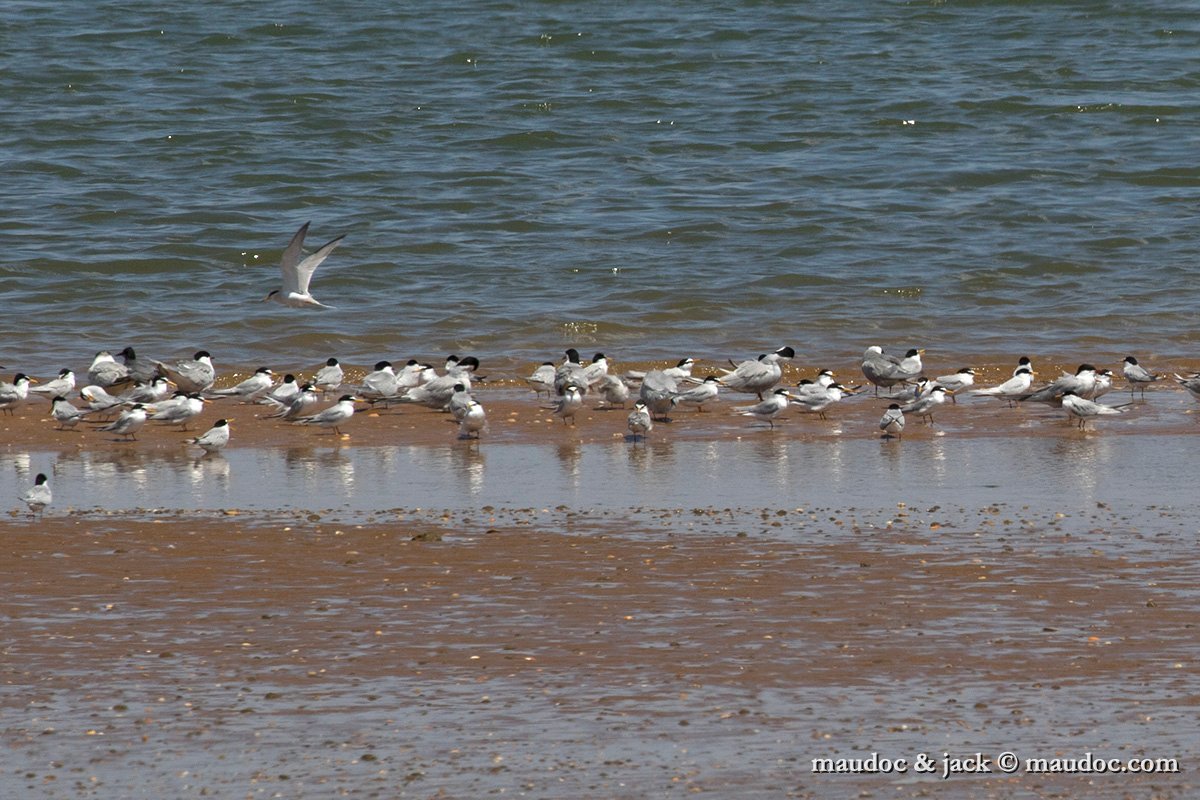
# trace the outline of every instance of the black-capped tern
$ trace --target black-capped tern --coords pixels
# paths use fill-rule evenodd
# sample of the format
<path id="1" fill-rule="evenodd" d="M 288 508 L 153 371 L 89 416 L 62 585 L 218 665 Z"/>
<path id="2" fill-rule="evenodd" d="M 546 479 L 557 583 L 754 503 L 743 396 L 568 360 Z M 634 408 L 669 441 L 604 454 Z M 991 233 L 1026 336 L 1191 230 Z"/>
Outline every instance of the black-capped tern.
<path id="1" fill-rule="evenodd" d="M 583 405 L 581 388 L 573 383 L 569 383 L 564 386 L 563 394 L 553 406 L 547 407 L 553 411 L 554 415 L 561 417 L 565 425 L 569 420 L 572 427 L 575 423 L 575 416 Z"/>
<path id="2" fill-rule="evenodd" d="M 747 360 L 737 364 L 733 370 L 722 370 L 726 373 L 719 378 L 721 385 L 732 390 L 757 394 L 761 401 L 763 394 L 777 385 L 782 376 L 782 368 L 780 362 L 790 360 L 796 356 L 792 347 L 784 346 L 769 354 L 760 355 L 757 360 Z"/>
<path id="3" fill-rule="evenodd" d="M 137 403 L 123 411 L 114 422 L 99 428 L 100 431 L 105 431 L 136 440 L 136 434 L 146 422 L 147 414 L 144 405 Z"/>
<path id="4" fill-rule="evenodd" d="M 320 396 L 311 382 L 305 382 L 284 402 L 276 404 L 277 410 L 267 415 L 268 418 L 280 419 L 286 421 L 293 421 L 304 415 L 319 402 Z"/>
<path id="5" fill-rule="evenodd" d="M 720 380 L 715 375 L 709 375 L 699 384 L 674 394 L 671 398 L 671 407 L 684 406 L 694 406 L 698 413 L 703 412 L 705 404 L 717 402 L 719 398 Z"/>
<path id="6" fill-rule="evenodd" d="M 15 407 L 26 401 L 30 386 L 35 380 L 22 373 L 17 373 L 11 383 L 0 382 L 0 409 L 7 415 L 13 415 Z"/>
<path id="7" fill-rule="evenodd" d="M 607 408 L 624 407 L 630 395 L 630 388 L 620 376 L 608 374 L 598 380 L 593 388 Z"/>
<path id="8" fill-rule="evenodd" d="M 28 388 L 30 392 L 45 394 L 50 397 L 60 395 L 67 396 L 74 390 L 76 383 L 74 372 L 67 368 L 63 368 L 59 372 L 57 377 L 42 384 Z"/>
<path id="9" fill-rule="evenodd" d="M 162 362 L 155 362 L 159 369 L 174 381 L 180 390 L 187 392 L 207 392 L 215 382 L 216 373 L 210 354 L 207 350 L 199 350 L 194 355 L 192 360 L 181 360 L 172 365 L 168 365 Z"/>
<path id="10" fill-rule="evenodd" d="M 544 362 L 538 367 L 525 379 L 536 395 L 544 393 L 550 395 L 554 390 L 554 384 L 556 369 L 554 362 Z"/>
<path id="11" fill-rule="evenodd" d="M 1116 415 L 1122 413 L 1128 404 L 1120 406 L 1107 406 L 1079 396 L 1074 390 L 1066 389 L 1061 396 L 1061 405 L 1068 413 L 1069 418 L 1077 419 L 1079 428 L 1084 430 L 1087 420 L 1104 415 Z"/>
<path id="12" fill-rule="evenodd" d="M 1013 405 L 1013 401 L 1024 395 L 1028 394 L 1035 373 L 1029 367 L 1019 367 L 1013 377 L 996 386 L 992 387 L 971 390 L 971 394 L 977 396 L 993 397 L 1006 401 L 1011 408 Z"/>
<path id="13" fill-rule="evenodd" d="M 1140 365 L 1136 357 L 1128 356 L 1123 359 L 1123 375 L 1129 385 L 1131 397 L 1135 391 L 1140 391 L 1143 399 L 1147 386 L 1162 379 L 1162 375 L 1153 373 Z"/>
<path id="14" fill-rule="evenodd" d="M 911 403 L 901 406 L 902 411 L 909 414 L 915 414 L 929 423 L 933 423 L 933 413 L 937 407 L 944 403 L 948 390 L 935 383 L 932 388 L 924 395 Z"/>
<path id="15" fill-rule="evenodd" d="M 125 404 L 133 403 L 153 404 L 163 400 L 171 394 L 171 382 L 165 377 L 160 375 L 154 377 L 147 382 L 138 384 L 133 387 L 127 392 L 118 398 Z"/>
<path id="16" fill-rule="evenodd" d="M 206 401 L 200 393 L 192 392 L 177 398 L 176 402 L 168 404 L 160 404 L 148 418 L 151 421 L 169 425 L 179 424 L 181 431 L 186 431 L 188 423 L 202 412 Z"/>
<path id="17" fill-rule="evenodd" d="M 324 366 L 319 369 L 311 381 L 315 389 L 323 395 L 338 390 L 344 381 L 344 371 L 337 358 L 330 357 L 326 362 Z"/>
<path id="18" fill-rule="evenodd" d="M 57 430 L 74 430 L 76 425 L 88 414 L 73 406 L 63 395 L 53 397 L 51 404 L 51 415 L 58 423 Z"/>
<path id="19" fill-rule="evenodd" d="M 43 473 L 37 473 L 34 485 L 21 495 L 21 501 L 25 503 L 32 514 L 36 515 L 43 512 L 46 506 L 52 504 L 53 496 L 47 476 Z"/>
<path id="20" fill-rule="evenodd" d="M 117 362 L 114 356 L 107 350 L 102 350 L 97 353 L 88 369 L 87 375 L 89 384 L 98 385 L 106 389 L 131 381 L 130 372 L 127 366 Z"/>
<path id="21" fill-rule="evenodd" d="M 957 402 L 955 395 L 973 386 L 975 379 L 975 370 L 970 367 L 962 367 L 952 374 L 939 376 L 935 378 L 936 383 L 951 391 L 951 400 L 953 404 Z"/>
<path id="22" fill-rule="evenodd" d="M 319 302 L 311 295 L 309 287 L 314 272 L 317 268 L 344 239 L 344 235 L 337 237 L 323 245 L 311 254 L 305 255 L 303 245 L 310 223 L 306 222 L 297 231 L 282 254 L 280 265 L 282 284 L 281 288 L 270 292 L 264 301 L 272 301 L 285 306 L 295 308 L 313 307 L 333 308 Z"/>
<path id="23" fill-rule="evenodd" d="M 893 436 L 898 439 L 902 438 L 902 434 L 905 426 L 905 416 L 900 404 L 896 403 L 891 403 L 880 418 L 879 427 L 884 433 L 884 439 Z"/>
<path id="24" fill-rule="evenodd" d="M 752 406 L 733 407 L 733 413 L 745 416 L 751 416 L 769 423 L 771 429 L 774 429 L 774 419 L 780 415 L 788 406 L 791 395 L 786 388 L 777 388 L 764 400 Z"/>
<path id="25" fill-rule="evenodd" d="M 238 398 L 245 402 L 253 402 L 270 391 L 274 385 L 274 373 L 269 367 L 259 367 L 250 377 L 231 387 L 220 389 L 210 390 L 208 394 L 218 397 L 227 397 Z"/>
<path id="26" fill-rule="evenodd" d="M 1096 369 L 1092 364 L 1084 363 L 1079 366 L 1073 375 L 1065 374 L 1051 383 L 1035 391 L 1015 398 L 1021 402 L 1029 401 L 1047 403 L 1057 407 L 1062 405 L 1062 395 L 1067 391 L 1071 391 L 1077 396 L 1085 398 L 1090 397 L 1095 390 L 1096 380 Z"/>
<path id="27" fill-rule="evenodd" d="M 331 429 L 335 435 L 342 435 L 339 427 L 347 422 L 355 413 L 354 403 L 361 398 L 351 394 L 341 396 L 335 404 L 313 415 L 298 418 L 294 421 L 299 424 L 314 425 Z"/>
<path id="28" fill-rule="evenodd" d="M 200 447 L 208 453 L 214 453 L 223 449 L 229 443 L 231 430 L 228 419 L 222 418 L 215 421 L 212 427 L 202 435 L 189 439 L 188 443 Z"/>

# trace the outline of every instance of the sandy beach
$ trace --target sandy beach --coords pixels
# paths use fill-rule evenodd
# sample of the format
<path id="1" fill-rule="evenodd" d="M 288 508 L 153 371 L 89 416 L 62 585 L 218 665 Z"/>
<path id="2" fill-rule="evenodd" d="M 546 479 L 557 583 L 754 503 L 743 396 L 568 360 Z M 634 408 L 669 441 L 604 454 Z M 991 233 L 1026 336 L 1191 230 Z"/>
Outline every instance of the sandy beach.
<path id="1" fill-rule="evenodd" d="M 609 502 L 587 507 L 424 506 L 350 517 L 326 513 L 324 497 L 290 498 L 285 510 L 81 508 L 63 484 L 44 519 L 15 508 L 3 521 L 3 750 L 0 779 L 5 795 L 28 797 L 666 797 L 699 794 L 717 797 L 1187 797 L 1194 794 L 1198 571 L 1192 557 L 1198 518 L 1181 497 L 1145 497 L 1143 503 L 976 503 L 973 495 L 946 498 L 946 504 L 906 507 L 887 494 L 827 506 L 747 505 L 737 480 L 705 506 Z M 573 428 L 551 418 L 515 380 L 494 380 L 479 391 L 492 425 L 480 443 L 458 441 L 444 415 L 412 407 L 366 410 L 348 423 L 345 437 L 256 419 L 254 407 L 211 405 L 188 433 L 148 427 L 130 444 L 93 431 L 55 432 L 39 402 L 0 420 L 6 457 L 41 459 L 97 449 L 127 452 L 149 471 L 219 415 L 235 418 L 232 451 L 281 452 L 303 439 L 322 449 L 361 452 L 394 444 L 464 452 L 561 446 L 645 448 L 651 460 L 668 437 L 684 448 L 776 440 L 818 449 L 865 438 L 875 456 L 944 440 L 1048 439 L 1071 452 L 1200 434 L 1190 397 L 1172 387 L 1155 387 L 1127 413 L 1078 431 L 1061 412 L 966 400 L 939 413 L 935 425 L 910 424 L 903 442 L 876 443 L 881 402 L 864 396 L 841 402 L 827 420 L 790 418 L 773 431 L 730 413 L 728 396 L 709 413 L 679 412 L 643 445 L 625 441 L 625 411 L 587 411 Z M 1168 760 L 1150 774 L 1077 771 L 1085 758 Z M 862 771 L 881 759 L 905 760 L 904 771 Z M 813 768 L 820 759 L 848 759 L 839 774 Z M 1027 759 L 1071 759 L 1067 773 Z M 1002 773 L 996 761 L 1011 752 L 1019 768 Z M 982 386 L 1006 367 L 993 363 L 979 377 Z M 1106 402 L 1128 402 L 1120 384 Z M 892 506 L 886 520 L 868 505 Z"/>

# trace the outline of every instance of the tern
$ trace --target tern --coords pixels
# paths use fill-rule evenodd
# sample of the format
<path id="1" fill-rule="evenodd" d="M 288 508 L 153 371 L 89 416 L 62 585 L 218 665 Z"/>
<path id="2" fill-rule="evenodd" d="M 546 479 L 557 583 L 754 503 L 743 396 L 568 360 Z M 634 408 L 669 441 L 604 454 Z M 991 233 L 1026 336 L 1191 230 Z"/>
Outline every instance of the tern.
<path id="1" fill-rule="evenodd" d="M 884 438 L 888 438 L 894 436 L 898 439 L 901 439 L 905 423 L 904 413 L 899 403 L 891 403 L 881 418 L 879 423 L 879 427 L 884 433 Z"/>
<path id="2" fill-rule="evenodd" d="M 1162 379 L 1162 375 L 1152 373 L 1139 364 L 1138 360 L 1131 355 L 1124 358 L 1123 374 L 1130 387 L 1131 397 L 1135 391 L 1140 390 L 1143 399 L 1147 385 Z"/>
<path id="3" fill-rule="evenodd" d="M 486 414 L 482 405 L 474 399 L 470 399 L 465 410 L 459 420 L 459 439 L 480 438 L 481 432 L 487 430 Z"/>
<path id="4" fill-rule="evenodd" d="M 81 398 L 87 403 L 92 412 L 104 413 L 122 405 L 123 400 L 110 394 L 102 387 L 94 385 L 84 386 L 80 391 Z"/>
<path id="5" fill-rule="evenodd" d="M 14 407 L 27 400 L 30 385 L 35 380 L 22 373 L 17 373 L 14 377 L 12 383 L 0 382 L 0 408 L 6 415 L 12 415 Z"/>
<path id="6" fill-rule="evenodd" d="M 721 383 L 716 376 L 708 375 L 700 384 L 673 395 L 671 399 L 672 407 L 683 405 L 696 407 L 697 413 L 704 412 L 703 404 L 717 402 Z"/>
<path id="7" fill-rule="evenodd" d="M 326 362 L 324 366 L 319 369 L 311 382 L 316 390 L 324 394 L 340 389 L 344 379 L 344 371 L 337 358 L 330 357 Z"/>
<path id="8" fill-rule="evenodd" d="M 41 513 L 52 501 L 53 497 L 47 476 L 42 472 L 36 476 L 34 485 L 20 496 L 21 501 L 25 503 L 34 515 Z"/>
<path id="9" fill-rule="evenodd" d="M 1007 401 L 1011 408 L 1014 400 L 1028 393 L 1035 373 L 1029 367 L 1019 367 L 1013 377 L 994 387 L 970 390 L 973 395 L 994 397 Z"/>
<path id="10" fill-rule="evenodd" d="M 1041 388 L 1034 392 L 1019 396 L 1017 400 L 1022 402 L 1030 401 L 1047 403 L 1057 407 L 1062 406 L 1061 396 L 1068 390 L 1074 392 L 1077 397 L 1089 397 L 1094 393 L 1096 385 L 1096 368 L 1090 364 L 1084 363 L 1079 366 L 1074 374 L 1065 374 L 1050 384 Z"/>
<path id="11" fill-rule="evenodd" d="M 313 274 L 317 268 L 344 239 L 344 235 L 337 237 L 310 254 L 304 255 L 303 244 L 310 222 L 306 222 L 295 233 L 282 255 L 280 263 L 282 287 L 269 293 L 263 302 L 272 301 L 284 306 L 295 308 L 313 307 L 333 308 L 317 301 L 310 293 L 309 287 Z"/>
<path id="12" fill-rule="evenodd" d="M 136 403 L 129 408 L 122 412 L 120 416 L 113 422 L 100 428 L 99 431 L 105 431 L 136 440 L 136 432 L 145 424 L 147 417 L 145 408 L 141 403 Z"/>
<path id="13" fill-rule="evenodd" d="M 277 402 L 278 410 L 266 416 L 269 418 L 275 418 L 287 421 L 292 421 L 306 414 L 312 407 L 318 403 L 320 398 L 313 384 L 306 382 L 300 386 L 298 390 L 294 392 L 290 398 L 283 402 Z"/>
<path id="14" fill-rule="evenodd" d="M 802 412 L 818 414 L 819 418 L 823 420 L 827 419 L 825 412 L 830 406 L 842 400 L 843 396 L 850 393 L 848 389 L 839 383 L 835 383 L 817 392 L 810 391 L 798 394 L 789 394 L 792 404 Z"/>
<path id="15" fill-rule="evenodd" d="M 208 453 L 214 453 L 219 451 L 227 445 L 230 439 L 230 433 L 229 420 L 223 418 L 216 420 L 210 429 L 200 436 L 189 439 L 188 443 L 198 446 Z"/>
<path id="16" fill-rule="evenodd" d="M 274 372 L 268 367 L 259 367 L 252 376 L 232 387 L 210 391 L 209 394 L 220 397 L 234 397 L 239 398 L 246 402 L 253 402 L 271 390 L 274 384 Z"/>
<path id="17" fill-rule="evenodd" d="M 574 427 L 576 414 L 582 406 L 582 395 L 580 387 L 570 382 L 564 388 L 562 397 L 552 406 L 546 407 L 554 411 L 555 415 L 561 417 L 565 425 L 569 419 L 570 423 Z"/>
<path id="18" fill-rule="evenodd" d="M 635 404 L 634 409 L 628 416 L 627 421 L 627 426 L 631 434 L 634 441 L 636 441 L 640 438 L 644 440 L 646 436 L 653 428 L 653 423 L 649 409 L 645 403 L 639 402 Z"/>
<path id="19" fill-rule="evenodd" d="M 623 379 L 616 375 L 606 374 L 595 385 L 595 390 L 605 404 L 605 408 L 624 407 L 630 395 L 630 389 Z"/>
<path id="20" fill-rule="evenodd" d="M 784 388 L 778 388 L 765 399 L 756 405 L 737 407 L 733 408 L 734 413 L 745 416 L 752 416 L 768 422 L 771 429 L 774 429 L 774 419 L 788 407 L 789 399 L 792 395 Z"/>
<path id="21" fill-rule="evenodd" d="M 85 417 L 88 412 L 84 412 L 74 406 L 64 397 L 60 395 L 54 397 L 51 404 L 51 415 L 58 423 L 57 430 L 74 429 L 77 424 Z"/>
<path id="22" fill-rule="evenodd" d="M 136 385 L 118 398 L 124 403 L 134 403 L 153 404 L 166 398 L 171 393 L 171 383 L 166 377 L 157 376 L 145 383 Z"/>
<path id="23" fill-rule="evenodd" d="M 970 367 L 964 367 L 949 375 L 939 376 L 935 378 L 936 383 L 951 391 L 951 403 L 957 403 L 955 395 L 960 392 L 974 385 L 975 375 L 975 370 Z"/>
<path id="24" fill-rule="evenodd" d="M 780 381 L 782 374 L 781 361 L 790 360 L 796 356 L 793 348 L 785 346 L 769 354 L 760 355 L 757 360 L 748 360 L 736 365 L 733 370 L 722 370 L 726 373 L 719 378 L 721 385 L 736 391 L 757 394 L 762 401 L 764 392 L 770 391 Z"/>
<path id="25" fill-rule="evenodd" d="M 315 425 L 332 429 L 333 433 L 338 436 L 342 435 L 339 427 L 351 418 L 355 413 L 354 403 L 361 398 L 351 394 L 341 396 L 335 404 L 313 415 L 300 417 L 295 420 L 296 424 Z"/>
<path id="26" fill-rule="evenodd" d="M 678 392 L 678 380 L 672 377 L 664 370 L 650 370 L 644 375 L 639 392 L 639 401 L 647 405 L 652 416 L 662 421 L 669 421 L 668 415 L 672 407 L 672 401 Z"/>
<path id="27" fill-rule="evenodd" d="M 927 394 L 908 404 L 901 407 L 902 411 L 906 413 L 914 413 L 929 423 L 933 423 L 933 411 L 940 405 L 944 403 L 946 395 L 951 393 L 942 386 L 935 384 Z"/>
<path id="28" fill-rule="evenodd" d="M 210 353 L 205 350 L 198 350 L 191 361 L 178 361 L 173 367 L 160 362 L 154 362 L 163 372 L 174 380 L 180 390 L 187 392 L 204 392 L 209 390 L 215 381 L 215 369 L 212 362 Z"/>
<path id="29" fill-rule="evenodd" d="M 1187 377 L 1182 376 L 1176 373 L 1174 376 L 1177 382 L 1191 394 L 1195 399 L 1200 400 L 1200 375 L 1194 375 Z"/>
<path id="30" fill-rule="evenodd" d="M 270 406 L 277 410 L 287 407 L 300 391 L 300 385 L 293 374 L 286 373 L 281 383 L 256 399 L 257 404 Z"/>
<path id="31" fill-rule="evenodd" d="M 550 395 L 553 391 L 556 368 L 554 363 L 548 361 L 543 363 L 539 366 L 525 379 L 537 396 L 543 393 Z"/>
<path id="32" fill-rule="evenodd" d="M 1084 429 L 1088 420 L 1097 416 L 1106 415 L 1116 415 L 1122 413 L 1128 404 L 1121 406 L 1107 406 L 1081 397 L 1075 391 L 1068 389 L 1061 396 L 1062 407 L 1067 411 L 1070 418 L 1077 418 L 1079 429 Z"/>
<path id="33" fill-rule="evenodd" d="M 66 396 L 72 392 L 75 386 L 76 382 L 74 373 L 69 368 L 62 368 L 57 377 L 44 384 L 29 388 L 29 391 L 37 393 L 46 394 L 51 397 L 59 395 Z"/>
<path id="34" fill-rule="evenodd" d="M 580 361 L 579 352 L 574 348 L 569 348 L 565 353 L 565 361 L 556 370 L 553 387 L 556 394 L 562 397 L 565 393 L 567 386 L 574 385 L 579 389 L 581 394 L 586 394 L 589 386 L 588 378 L 584 368 Z"/>
<path id="35" fill-rule="evenodd" d="M 108 350 L 103 350 L 97 353 L 88 369 L 87 376 L 90 383 L 108 389 L 131 380 L 130 372 L 128 367 L 117 362 L 113 355 Z"/>
<path id="36" fill-rule="evenodd" d="M 180 424 L 180 431 L 186 431 L 189 421 L 203 412 L 203 406 L 206 401 L 200 394 L 194 392 L 179 397 L 177 402 L 173 402 L 168 405 L 162 404 L 148 417 L 149 420 L 169 425 Z"/>

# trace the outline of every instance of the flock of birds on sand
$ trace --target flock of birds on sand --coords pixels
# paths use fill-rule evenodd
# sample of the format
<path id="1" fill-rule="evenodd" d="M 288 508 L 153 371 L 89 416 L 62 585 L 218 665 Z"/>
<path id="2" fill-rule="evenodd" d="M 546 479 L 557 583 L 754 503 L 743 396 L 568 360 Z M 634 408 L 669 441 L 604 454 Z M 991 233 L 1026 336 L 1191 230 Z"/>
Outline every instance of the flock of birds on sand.
<path id="1" fill-rule="evenodd" d="M 374 405 L 413 404 L 451 414 L 462 439 L 478 439 L 487 429 L 486 411 L 472 393 L 480 363 L 474 356 L 449 356 L 441 370 L 412 358 L 397 372 L 389 361 L 380 361 L 356 385 L 347 386 L 342 365 L 331 357 L 305 381 L 290 373 L 278 381 L 274 370 L 262 366 L 246 379 L 228 388 L 216 388 L 217 373 L 210 354 L 200 349 L 190 359 L 170 363 L 139 359 L 131 346 L 114 354 L 106 350 L 96 354 L 87 370 L 87 384 L 77 391 L 82 407 L 73 404 L 77 380 L 69 367 L 44 383 L 21 372 L 9 382 L 0 381 L 0 412 L 8 414 L 39 396 L 51 400 L 50 415 L 59 430 L 72 430 L 85 420 L 122 439 L 134 440 L 145 424 L 178 425 L 182 432 L 210 401 L 235 400 L 264 407 L 260 417 L 325 428 L 338 435 L 362 402 Z M 722 390 L 756 395 L 759 402 L 732 407 L 732 413 L 761 420 L 771 428 L 789 406 L 821 417 L 846 396 L 866 393 L 867 385 L 843 386 L 828 369 L 789 388 L 781 387 L 784 363 L 796 357 L 793 348 L 784 347 L 703 377 L 693 375 L 694 359 L 686 357 L 671 367 L 619 375 L 609 371 L 609 358 L 598 352 L 586 364 L 572 347 L 560 363 L 545 361 L 523 380 L 535 393 L 551 399 L 542 407 L 571 426 L 588 396 L 599 398 L 598 408 L 623 408 L 633 398 L 634 405 L 626 420 L 630 442 L 644 441 L 657 422 L 668 421 L 674 409 L 693 408 L 700 412 L 717 401 Z M 861 356 L 863 378 L 889 403 L 878 423 L 883 438 L 902 439 L 907 418 L 915 416 L 931 424 L 937 408 L 961 395 L 995 398 L 1009 403 L 1036 402 L 1062 408 L 1082 429 L 1091 418 L 1122 413 L 1132 404 L 1108 405 L 1098 400 L 1113 388 L 1113 372 L 1086 363 L 1035 389 L 1035 372 L 1029 358 L 1021 358 L 1010 377 L 995 386 L 975 388 L 975 369 L 968 367 L 935 378 L 926 377 L 921 350 L 913 349 L 898 357 L 872 345 Z M 206 432 L 185 441 L 209 454 L 222 450 L 230 441 L 230 419 L 221 417 Z M 1166 377 L 1147 370 L 1132 356 L 1124 358 L 1122 373 L 1132 396 Z M 53 499 L 47 476 L 39 472 L 33 485 L 21 498 L 36 515 Z M 1200 375 L 1173 375 L 1176 381 L 1200 400 Z M 337 402 L 318 410 L 322 397 L 340 392 Z"/>
<path id="2" fill-rule="evenodd" d="M 484 407 L 470 394 L 480 361 L 474 357 L 449 356 L 440 375 L 434 367 L 411 358 L 397 373 L 389 361 L 379 361 L 356 387 L 344 387 L 344 371 L 336 358 L 331 358 L 306 382 L 289 373 L 277 384 L 275 372 L 264 366 L 233 387 L 214 389 L 217 376 L 210 353 L 199 349 L 191 359 L 168 364 L 155 360 L 139 360 L 132 346 L 113 354 L 107 350 L 97 353 L 87 371 L 88 383 L 77 392 L 86 409 L 71 404 L 77 377 L 68 367 L 44 384 L 21 372 L 9 382 L 0 381 L 0 412 L 10 414 L 32 394 L 51 400 L 51 416 L 60 429 L 74 429 L 83 420 L 101 420 L 99 430 L 132 440 L 147 422 L 186 427 L 208 402 L 226 397 L 266 406 L 266 417 L 331 429 L 337 435 L 354 414 L 356 402 L 417 404 L 453 414 L 461 438 L 478 438 L 488 428 Z M 757 395 L 758 403 L 734 407 L 732 412 L 766 422 L 770 427 L 790 405 L 825 418 L 825 411 L 846 396 L 860 393 L 864 387 L 845 387 L 827 369 L 789 389 L 780 387 L 783 363 L 796 357 L 793 349 L 786 346 L 703 378 L 692 375 L 694 359 L 685 358 L 670 368 L 610 375 L 608 359 L 599 352 L 585 365 L 576 349 L 567 349 L 563 363 L 545 362 L 525 379 L 535 392 L 553 400 L 546 408 L 572 426 L 587 394 L 595 394 L 607 408 L 624 407 L 635 389 L 638 396 L 626 422 L 632 442 L 642 440 L 677 407 L 692 407 L 701 412 L 723 389 Z M 1022 358 L 1010 378 L 995 386 L 974 389 L 975 370 L 969 367 L 931 379 L 925 376 L 921 350 L 911 348 L 901 358 L 872 345 L 862 355 L 861 372 L 875 390 L 888 389 L 890 402 L 878 424 L 884 438 L 902 438 L 907 413 L 931 423 L 938 406 L 964 392 L 1010 402 L 1041 402 L 1063 408 L 1082 428 L 1091 418 L 1122 413 L 1130 404 L 1106 405 L 1097 400 L 1112 388 L 1113 371 L 1086 364 L 1040 388 L 1033 389 L 1034 369 L 1028 358 Z M 345 239 L 340 235 L 310 253 L 303 249 L 310 222 L 295 231 L 280 258 L 281 286 L 263 299 L 291 308 L 331 308 L 313 298 L 309 287 L 315 270 Z M 230 442 L 230 421 L 224 417 L 187 443 L 213 454 Z M 1134 357 L 1125 357 L 1122 372 L 1132 394 L 1165 377 L 1146 370 Z M 22 500 L 36 514 L 53 500 L 47 476 L 40 472 Z M 1200 400 L 1200 375 L 1175 375 L 1175 380 Z M 329 407 L 315 410 L 323 395 L 351 388 Z"/>

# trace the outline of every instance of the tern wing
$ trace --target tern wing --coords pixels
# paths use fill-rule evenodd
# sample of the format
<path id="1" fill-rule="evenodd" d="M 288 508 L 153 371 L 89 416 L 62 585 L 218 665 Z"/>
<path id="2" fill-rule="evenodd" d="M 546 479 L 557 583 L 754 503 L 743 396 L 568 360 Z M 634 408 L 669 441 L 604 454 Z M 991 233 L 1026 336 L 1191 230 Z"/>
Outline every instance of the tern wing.
<path id="1" fill-rule="evenodd" d="M 292 291 L 297 291 L 301 294 L 307 294 L 309 290 L 309 285 L 313 274 L 318 267 L 344 239 L 344 235 L 337 237 L 324 245 L 314 252 L 301 260 L 292 269 L 295 283 Z M 285 289 L 288 278 L 286 266 L 284 271 Z"/>

